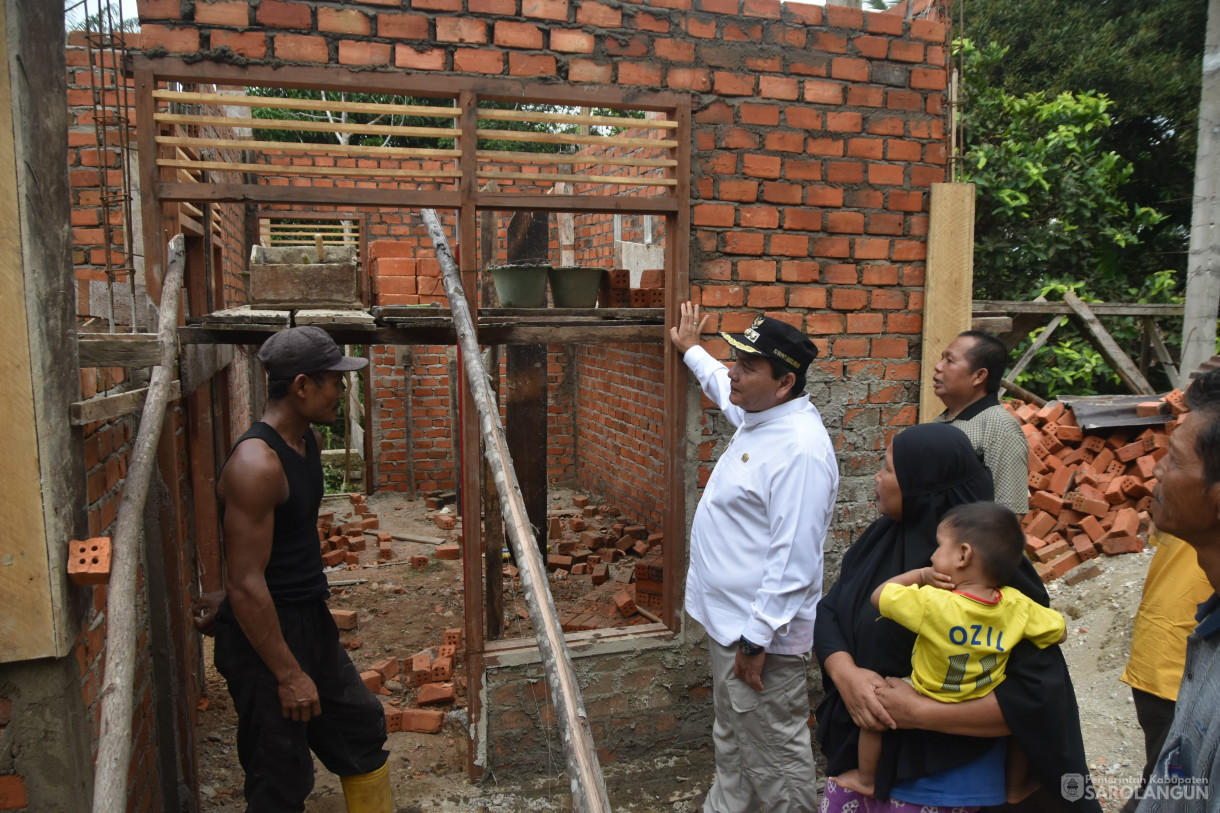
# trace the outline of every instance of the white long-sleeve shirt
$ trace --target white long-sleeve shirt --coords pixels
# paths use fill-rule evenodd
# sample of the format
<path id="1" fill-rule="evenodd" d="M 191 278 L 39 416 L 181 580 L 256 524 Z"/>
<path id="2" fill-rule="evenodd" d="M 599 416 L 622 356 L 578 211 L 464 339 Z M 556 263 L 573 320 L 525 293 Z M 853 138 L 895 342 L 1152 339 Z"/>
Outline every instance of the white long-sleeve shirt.
<path id="1" fill-rule="evenodd" d="M 738 429 L 715 467 L 696 510 L 692 528 L 685 603 L 687 613 L 701 623 L 716 642 L 731 647 L 741 636 L 775 654 L 805 654 L 812 648 L 815 612 L 822 588 L 824 542 L 837 496 L 838 470 L 833 447 L 816 408 L 804 396 L 751 414 L 730 403 L 728 369 L 697 345 L 685 353 L 684 361 L 699 381 L 704 393 L 719 405 L 728 420 Z"/>

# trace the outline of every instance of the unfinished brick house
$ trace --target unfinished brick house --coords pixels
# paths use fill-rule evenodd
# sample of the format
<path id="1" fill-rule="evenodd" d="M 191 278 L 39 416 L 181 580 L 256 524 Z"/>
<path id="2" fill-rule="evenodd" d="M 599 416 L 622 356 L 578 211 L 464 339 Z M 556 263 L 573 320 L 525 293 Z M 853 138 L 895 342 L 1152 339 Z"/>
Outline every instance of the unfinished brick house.
<path id="1" fill-rule="evenodd" d="M 523 490 L 568 483 L 664 538 L 659 623 L 567 635 L 601 760 L 706 744 L 710 730 L 710 690 L 703 636 L 680 611 L 687 523 L 728 432 L 662 339 L 687 297 L 714 314 L 710 330 L 741 330 L 760 310 L 804 328 L 822 349 L 809 385 L 840 453 L 842 482 L 829 566 L 870 514 L 871 477 L 886 437 L 917 419 L 930 186 L 946 180 L 947 28 L 941 21 L 769 0 L 667 0 L 645 4 L 589 0 L 139 0 L 141 33 L 126 39 L 131 145 L 140 160 L 124 164 L 88 91 L 91 43 L 63 40 L 60 11 L 20 2 L 6 17 L 10 148 L 4 183 L 9 237 L 4 326 L 22 389 L 4 408 L 9 425 L 25 428 L 5 438 L 13 496 L 0 576 L 13 611 L 0 642 L 0 809 L 81 809 L 88 805 L 99 739 L 101 671 L 111 634 L 105 586 L 73 586 L 66 576 L 68 540 L 114 534 L 140 415 L 97 406 L 148 385 L 149 351 L 120 358 L 106 336 L 78 342 L 77 333 L 155 330 L 154 316 L 131 303 L 160 302 L 170 236 L 186 236 L 180 395 L 166 410 L 140 548 L 136 601 L 135 710 L 127 806 L 142 810 L 198 808 L 193 729 L 203 669 L 188 610 L 193 596 L 222 584 L 213 487 L 217 463 L 261 408 L 262 373 L 246 350 L 288 320 L 217 317 L 249 302 L 249 249 L 275 230 L 309 220 L 354 235 L 363 276 L 356 316 L 327 325 L 339 341 L 364 347 L 373 363 L 364 387 L 365 489 L 418 492 L 462 486 L 466 647 L 472 774 L 537 764 L 548 716 L 538 650 L 529 639 L 491 640 L 480 585 L 484 576 L 478 429 L 461 376 L 435 255 L 418 210 L 435 207 L 456 250 L 468 296 L 486 306 L 485 267 L 507 260 L 504 235 L 514 212 L 547 213 L 553 227 L 546 251 L 552 264 L 618 268 L 629 250 L 657 259 L 662 291 L 643 306 L 541 319 L 492 310 L 480 315 L 480 340 L 506 346 L 502 380 L 508 432 L 532 419 L 548 427 L 517 440 Z M 354 91 L 415 99 L 439 123 L 433 146 L 380 153 L 363 147 L 293 152 L 248 145 L 249 88 Z M 479 145 L 483 130 L 509 100 L 549 105 L 595 128 L 617 122 L 612 135 L 584 134 L 560 160 L 532 160 Z M 513 405 L 509 381 L 536 383 L 535 395 Z M 111 191 L 131 191 L 130 222 Z M 727 359 L 728 347 L 709 335 L 712 352 Z"/>

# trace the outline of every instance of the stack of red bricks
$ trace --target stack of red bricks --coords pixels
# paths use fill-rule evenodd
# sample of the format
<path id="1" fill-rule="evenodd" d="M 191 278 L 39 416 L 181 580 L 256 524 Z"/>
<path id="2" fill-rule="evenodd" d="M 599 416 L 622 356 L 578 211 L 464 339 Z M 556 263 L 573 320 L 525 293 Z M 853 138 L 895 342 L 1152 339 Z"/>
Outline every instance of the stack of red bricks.
<path id="1" fill-rule="evenodd" d="M 401 676 L 400 682 L 413 690 L 417 690 L 414 707 L 400 708 L 403 701 L 398 698 L 391 699 L 384 707 L 387 733 L 402 731 L 425 733 L 438 733 L 444 724 L 444 712 L 432 707 L 453 704 L 456 700 L 453 673 L 462 640 L 462 630 L 454 628 L 444 631 L 444 643 L 439 647 L 435 659 L 431 648 L 404 659 L 389 658 L 375 664 L 360 675 L 371 692 L 387 696 L 394 694 L 385 683 Z"/>
<path id="2" fill-rule="evenodd" d="M 439 262 L 434 256 L 421 256 L 420 246 L 414 242 L 395 240 L 377 240 L 369 243 L 373 300 L 374 305 L 394 305 L 447 304 L 448 300 L 444 293 Z"/>
<path id="3" fill-rule="evenodd" d="M 659 270 L 644 270 L 641 275 L 639 287 L 632 287 L 629 268 L 612 268 L 607 271 L 607 287 L 604 292 L 606 296 L 606 307 L 619 308 L 655 308 L 664 307 L 664 287 L 663 272 Z"/>
<path id="4" fill-rule="evenodd" d="M 345 523 L 337 522 L 334 511 L 319 514 L 318 523 L 319 539 L 324 567 L 332 567 L 339 565 L 359 566 L 359 552 L 366 550 L 365 532 L 379 530 L 379 519 L 375 513 L 369 510 L 363 494 L 352 494 L 350 498 L 352 505 L 351 520 Z M 378 561 L 390 561 L 393 557 L 392 542 L 389 533 L 378 532 Z"/>
<path id="5" fill-rule="evenodd" d="M 1152 474 L 1157 462 L 1167 452 L 1168 438 L 1185 409 L 1181 391 L 1175 390 L 1161 399 L 1138 405 L 1139 416 L 1173 415 L 1169 422 L 1136 430 L 1120 427 L 1086 435 L 1079 427 L 1074 415 L 1062 402 L 1053 401 L 1041 408 L 1015 400 L 1005 405 L 1021 424 L 1029 445 L 1030 512 L 1025 516 L 1026 550 L 1044 582 L 1067 575 L 1070 584 L 1098 574 L 1094 566 L 1079 567 L 1102 553 L 1108 556 L 1144 550 L 1145 543 L 1140 534 L 1145 529 L 1156 480 Z"/>

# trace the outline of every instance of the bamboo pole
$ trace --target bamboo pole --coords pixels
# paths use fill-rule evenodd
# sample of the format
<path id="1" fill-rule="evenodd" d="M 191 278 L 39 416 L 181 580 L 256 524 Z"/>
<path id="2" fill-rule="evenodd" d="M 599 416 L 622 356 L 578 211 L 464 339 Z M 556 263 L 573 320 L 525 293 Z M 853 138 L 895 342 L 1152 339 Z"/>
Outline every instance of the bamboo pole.
<path id="1" fill-rule="evenodd" d="M 140 422 L 117 515 L 112 546 L 112 566 L 106 605 L 107 637 L 103 685 L 101 691 L 101 722 L 94 781 L 93 813 L 121 813 L 127 809 L 127 787 L 132 740 L 132 717 L 137 635 L 135 601 L 143 513 L 175 369 L 178 306 L 185 265 L 184 237 L 179 233 L 170 240 L 166 270 L 159 307 L 160 363 L 153 368 L 148 396 Z"/>
<path id="2" fill-rule="evenodd" d="M 487 462 L 491 466 L 509 541 L 518 564 L 528 610 L 551 693 L 567 762 L 574 813 L 609 813 L 610 808 L 585 709 L 545 574 L 545 570 L 528 518 L 497 410 L 492 408 L 493 399 L 460 276 L 441 225 L 433 209 L 420 210 L 442 269 L 444 286 L 451 308 L 465 371 L 477 409 Z M 478 555 L 477 551 L 465 550 L 466 557 Z"/>

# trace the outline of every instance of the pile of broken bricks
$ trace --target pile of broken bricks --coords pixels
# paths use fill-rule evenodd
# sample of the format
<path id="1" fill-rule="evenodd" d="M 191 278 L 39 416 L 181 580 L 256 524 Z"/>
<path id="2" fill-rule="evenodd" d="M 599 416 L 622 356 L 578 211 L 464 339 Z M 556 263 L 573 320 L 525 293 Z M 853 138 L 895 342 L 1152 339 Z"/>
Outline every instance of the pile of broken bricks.
<path id="1" fill-rule="evenodd" d="M 337 520 L 335 511 L 320 513 L 318 520 L 318 533 L 324 567 L 346 566 L 353 569 L 361 566 L 360 552 L 367 549 L 366 534 L 376 534 L 377 546 L 377 563 L 394 563 L 393 537 L 389 532 L 379 530 L 379 517 L 367 507 L 365 494 L 353 494 L 349 496 L 353 510 Z M 436 544 L 434 552 L 435 558 L 445 560 L 456 560 L 461 558 L 461 547 L 456 544 Z M 412 555 L 408 561 L 414 569 L 421 570 L 427 566 L 429 560 L 428 556 Z"/>
<path id="2" fill-rule="evenodd" d="M 360 566 L 360 552 L 367 548 L 365 532 L 377 532 L 377 562 L 387 562 L 394 559 L 391 534 L 379 530 L 379 517 L 368 509 L 365 494 L 351 494 L 352 511 L 348 516 L 351 521 L 336 523 L 335 511 L 320 513 L 318 520 L 318 532 L 324 567 L 333 567 L 341 565 Z"/>
<path id="3" fill-rule="evenodd" d="M 548 517 L 548 552 L 546 565 L 555 580 L 587 579 L 594 589 L 564 609 L 560 621 L 564 632 L 652 623 L 659 621 L 653 610 L 659 611 L 662 605 L 662 534 L 649 532 L 643 524 L 632 524 L 611 505 L 592 506 L 587 496 L 578 495 L 573 498 L 574 510 L 551 511 Z M 505 565 L 505 574 L 513 579 L 518 575 L 516 566 Z"/>
<path id="4" fill-rule="evenodd" d="M 1181 390 L 1175 390 L 1160 399 L 1138 404 L 1137 417 L 1168 416 L 1169 421 L 1137 430 L 1119 427 L 1087 434 L 1079 428 L 1074 415 L 1062 402 L 1053 401 L 1040 408 L 1014 399 L 1004 404 L 1020 423 L 1029 445 L 1030 511 L 1023 521 L 1027 552 L 1044 583 L 1062 577 L 1068 585 L 1097 576 L 1101 572 L 1091 560 L 1099 556 L 1143 551 L 1149 519 L 1148 510 L 1156 483 L 1152 470 L 1168 448 L 1168 439 L 1186 409 Z"/>
<path id="5" fill-rule="evenodd" d="M 436 648 L 430 648 L 403 659 L 393 657 L 377 662 L 361 673 L 362 680 L 372 693 L 390 698 L 384 705 L 387 733 L 402 731 L 422 733 L 437 733 L 442 729 L 445 713 L 434 707 L 453 705 L 457 699 L 454 681 L 454 670 L 463 638 L 462 630 L 455 628 L 444 630 L 444 643 Z M 331 613 L 338 628 L 343 631 L 353 631 L 359 627 L 356 611 L 332 609 Z M 412 707 L 403 707 L 408 690 L 417 690 Z"/>

